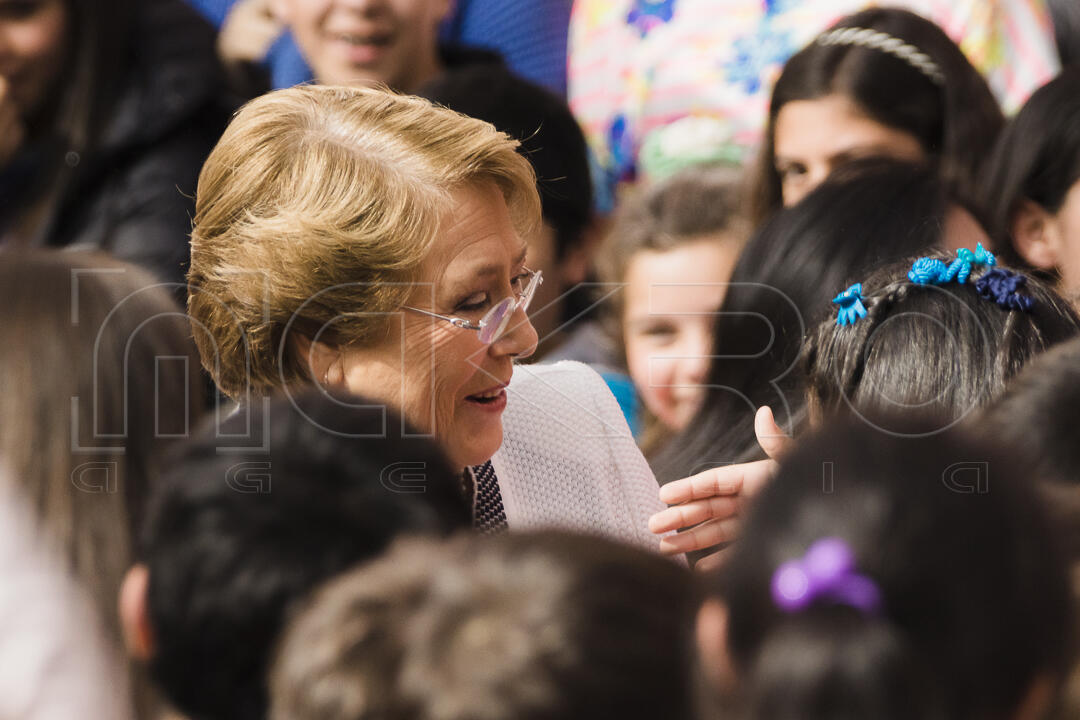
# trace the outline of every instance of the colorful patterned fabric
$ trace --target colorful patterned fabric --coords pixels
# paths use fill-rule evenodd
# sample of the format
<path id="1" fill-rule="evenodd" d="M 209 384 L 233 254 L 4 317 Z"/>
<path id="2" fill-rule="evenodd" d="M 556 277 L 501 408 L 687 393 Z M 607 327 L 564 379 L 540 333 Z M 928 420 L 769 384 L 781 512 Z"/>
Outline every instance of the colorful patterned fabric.
<path id="1" fill-rule="evenodd" d="M 770 90 L 786 59 L 841 17 L 873 4 L 862 0 L 576 0 L 571 17 L 569 45 L 569 100 L 584 129 L 597 164 L 608 183 L 635 177 L 638 153 L 651 132 L 686 116 L 716 117 L 730 129 L 730 143 L 747 149 L 757 145 L 764 127 Z M 1052 78 L 1059 69 L 1053 31 L 1045 0 L 892 0 L 886 4 L 909 8 L 937 22 L 962 48 L 977 68 L 984 72 L 1007 112 L 1015 111 L 1033 90 Z"/>

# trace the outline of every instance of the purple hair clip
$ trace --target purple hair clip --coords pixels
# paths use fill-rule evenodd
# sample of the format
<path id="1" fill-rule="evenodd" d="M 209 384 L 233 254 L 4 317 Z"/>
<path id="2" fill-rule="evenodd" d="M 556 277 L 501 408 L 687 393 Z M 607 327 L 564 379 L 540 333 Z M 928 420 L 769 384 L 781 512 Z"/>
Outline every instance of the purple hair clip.
<path id="1" fill-rule="evenodd" d="M 840 306 L 837 319 L 837 325 L 841 326 L 853 324 L 860 318 L 866 317 L 867 311 L 861 300 L 861 283 L 856 283 L 835 297 L 832 302 Z"/>
<path id="2" fill-rule="evenodd" d="M 1002 268 L 993 268 L 986 273 L 975 283 L 976 291 L 982 297 L 993 301 L 1004 309 L 1030 312 L 1034 305 L 1034 298 L 1021 291 L 1026 285 L 1027 277 Z"/>
<path id="3" fill-rule="evenodd" d="M 788 561 L 779 566 L 772 577 L 771 587 L 772 597 L 778 608 L 789 613 L 800 612 L 818 600 L 823 599 L 849 606 L 868 614 L 876 614 L 881 608 L 880 590 L 870 578 L 856 572 L 854 554 L 846 542 L 838 538 L 823 538 L 812 544 L 801 560 Z"/>

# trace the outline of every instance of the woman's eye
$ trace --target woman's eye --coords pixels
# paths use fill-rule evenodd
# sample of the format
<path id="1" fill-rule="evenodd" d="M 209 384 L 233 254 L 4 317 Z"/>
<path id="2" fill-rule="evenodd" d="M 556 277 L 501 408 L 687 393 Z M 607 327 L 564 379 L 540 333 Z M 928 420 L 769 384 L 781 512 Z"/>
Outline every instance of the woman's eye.
<path id="1" fill-rule="evenodd" d="M 522 272 L 514 277 L 511 282 L 512 287 L 515 292 L 519 294 L 523 292 L 531 275 L 529 272 Z"/>
<path id="2" fill-rule="evenodd" d="M 461 312 L 472 312 L 484 309 L 488 303 L 488 296 L 485 294 L 479 294 L 470 297 L 457 305 L 456 311 Z"/>

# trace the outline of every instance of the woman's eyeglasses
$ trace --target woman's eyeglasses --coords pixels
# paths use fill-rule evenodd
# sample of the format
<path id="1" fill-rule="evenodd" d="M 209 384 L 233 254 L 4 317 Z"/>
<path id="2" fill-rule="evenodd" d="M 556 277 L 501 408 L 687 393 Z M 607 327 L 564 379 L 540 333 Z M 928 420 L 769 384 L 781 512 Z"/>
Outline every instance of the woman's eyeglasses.
<path id="1" fill-rule="evenodd" d="M 403 309 L 434 317 L 448 322 L 457 327 L 477 331 L 479 335 L 480 342 L 486 345 L 496 342 L 505 332 L 512 317 L 518 309 L 527 310 L 538 286 L 542 283 L 542 271 L 525 271 L 529 275 L 529 279 L 522 292 L 509 296 L 495 305 L 475 324 L 471 323 L 463 318 L 446 316 L 417 308 L 405 306 Z"/>

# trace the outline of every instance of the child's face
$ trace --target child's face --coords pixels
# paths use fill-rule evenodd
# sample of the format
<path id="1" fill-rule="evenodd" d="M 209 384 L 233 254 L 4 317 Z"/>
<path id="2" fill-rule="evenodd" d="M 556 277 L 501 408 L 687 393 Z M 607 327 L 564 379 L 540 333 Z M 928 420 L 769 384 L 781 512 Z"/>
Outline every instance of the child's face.
<path id="1" fill-rule="evenodd" d="M 1072 185 L 1063 204 L 1054 218 L 1058 226 L 1060 237 L 1058 257 L 1058 267 L 1061 277 L 1061 288 L 1065 295 L 1075 302 L 1080 295 L 1080 181 Z"/>
<path id="2" fill-rule="evenodd" d="M 413 92 L 428 80 L 437 60 L 438 26 L 450 9 L 449 0 L 271 0 L 275 15 L 288 25 L 297 43 L 320 83 L 338 85 L 367 85 L 382 83 L 404 92 Z"/>
<path id="3" fill-rule="evenodd" d="M 623 332 L 630 375 L 647 408 L 669 429 L 678 430 L 686 426 L 700 404 L 712 349 L 712 328 L 739 251 L 739 243 L 730 238 L 713 236 L 689 242 L 667 251 L 640 250 L 633 255 L 627 270 Z"/>
<path id="4" fill-rule="evenodd" d="M 62 73 L 65 57 L 68 16 L 66 5 L 62 0 L 0 0 L 0 74 L 7 83 L 7 93 L 0 93 L 0 103 L 12 101 L 20 117 L 29 118 L 45 103 L 48 94 Z"/>
<path id="5" fill-rule="evenodd" d="M 886 126 L 867 116 L 854 102 L 844 95 L 834 94 L 822 98 L 787 102 L 776 116 L 774 132 L 774 164 L 781 181 L 783 205 L 794 205 L 827 178 L 834 169 L 852 160 L 870 157 L 882 157 L 917 162 L 925 159 L 925 153 L 918 139 L 908 132 Z"/>

